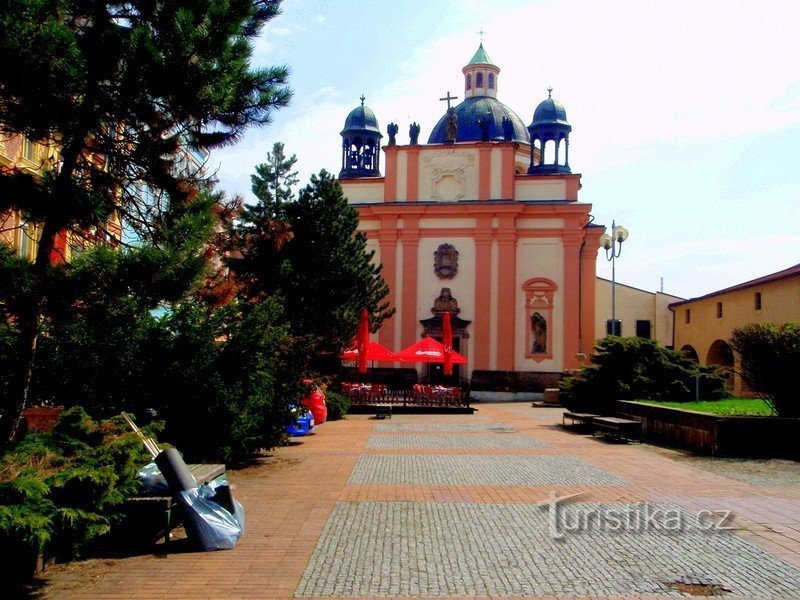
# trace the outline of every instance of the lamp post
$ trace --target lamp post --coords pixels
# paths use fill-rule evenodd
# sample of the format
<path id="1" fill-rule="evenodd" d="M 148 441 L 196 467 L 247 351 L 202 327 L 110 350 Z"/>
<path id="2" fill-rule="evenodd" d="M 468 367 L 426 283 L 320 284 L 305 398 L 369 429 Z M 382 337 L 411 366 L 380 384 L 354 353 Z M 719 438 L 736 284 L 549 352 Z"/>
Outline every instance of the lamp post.
<path id="1" fill-rule="evenodd" d="M 599 239 L 600 247 L 604 249 L 606 254 L 606 259 L 612 263 L 612 325 L 611 330 L 612 334 L 621 333 L 621 327 L 619 332 L 616 331 L 616 309 L 615 286 L 615 261 L 621 254 L 622 243 L 627 239 L 629 234 L 627 229 L 622 226 L 616 226 L 615 221 L 612 220 L 612 234 L 603 234 Z"/>

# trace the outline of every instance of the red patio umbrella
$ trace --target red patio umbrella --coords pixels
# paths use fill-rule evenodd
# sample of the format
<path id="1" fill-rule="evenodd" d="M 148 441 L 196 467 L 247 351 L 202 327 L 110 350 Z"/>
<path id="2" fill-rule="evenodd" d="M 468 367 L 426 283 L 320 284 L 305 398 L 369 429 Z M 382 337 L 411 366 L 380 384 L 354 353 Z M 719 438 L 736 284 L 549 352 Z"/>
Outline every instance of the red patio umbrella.
<path id="1" fill-rule="evenodd" d="M 430 337 L 426 337 L 421 340 L 396 354 L 396 359 L 401 362 L 444 362 L 445 350 L 444 345 Z M 454 351 L 450 351 L 452 364 L 466 364 L 468 361 L 464 356 Z"/>
<path id="2" fill-rule="evenodd" d="M 452 375 L 452 331 L 450 313 L 449 311 L 445 311 L 442 316 L 443 343 L 444 349 L 443 371 L 445 376 L 449 376 Z"/>
<path id="3" fill-rule="evenodd" d="M 366 348 L 366 360 L 371 361 L 395 362 L 397 360 L 395 354 L 380 344 L 374 341 L 369 341 Z M 344 352 L 340 356 L 341 360 L 358 361 L 360 356 L 358 347 L 356 343 L 355 347 Z"/>
<path id="4" fill-rule="evenodd" d="M 369 315 L 367 309 L 363 308 L 361 312 L 357 338 L 358 360 L 358 367 L 359 373 L 366 373 L 367 365 L 367 347 L 369 343 Z"/>

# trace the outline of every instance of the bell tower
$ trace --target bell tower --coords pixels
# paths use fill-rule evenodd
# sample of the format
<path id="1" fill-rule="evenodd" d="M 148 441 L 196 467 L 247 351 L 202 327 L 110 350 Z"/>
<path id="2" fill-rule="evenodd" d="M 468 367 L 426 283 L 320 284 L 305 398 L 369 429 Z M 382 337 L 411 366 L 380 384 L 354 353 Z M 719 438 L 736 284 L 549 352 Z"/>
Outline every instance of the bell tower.
<path id="1" fill-rule="evenodd" d="M 361 95 L 361 105 L 352 110 L 348 115 L 345 122 L 344 128 L 340 133 L 342 137 L 342 167 L 339 175 L 339 179 L 366 177 L 380 177 L 380 142 L 382 137 L 376 117 L 372 110 L 364 105 L 365 97 Z"/>

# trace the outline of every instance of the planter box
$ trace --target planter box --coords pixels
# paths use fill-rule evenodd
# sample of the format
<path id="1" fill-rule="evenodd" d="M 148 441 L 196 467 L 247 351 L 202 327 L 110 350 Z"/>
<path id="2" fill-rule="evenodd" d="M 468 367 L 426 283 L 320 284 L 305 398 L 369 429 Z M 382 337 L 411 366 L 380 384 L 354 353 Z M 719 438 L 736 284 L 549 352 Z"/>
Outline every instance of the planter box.
<path id="1" fill-rule="evenodd" d="M 775 457 L 796 459 L 800 457 L 800 448 L 793 441 L 800 437 L 800 419 L 794 418 L 752 416 L 726 416 L 677 408 L 654 406 L 631 401 L 616 401 L 617 416 L 642 420 L 642 435 L 644 440 L 665 443 L 669 445 L 690 449 L 699 453 L 717 456 L 744 457 Z"/>
<path id="2" fill-rule="evenodd" d="M 62 405 L 57 407 L 31 407 L 27 408 L 22 412 L 23 426 L 24 431 L 39 433 L 48 433 L 52 432 L 64 408 Z"/>

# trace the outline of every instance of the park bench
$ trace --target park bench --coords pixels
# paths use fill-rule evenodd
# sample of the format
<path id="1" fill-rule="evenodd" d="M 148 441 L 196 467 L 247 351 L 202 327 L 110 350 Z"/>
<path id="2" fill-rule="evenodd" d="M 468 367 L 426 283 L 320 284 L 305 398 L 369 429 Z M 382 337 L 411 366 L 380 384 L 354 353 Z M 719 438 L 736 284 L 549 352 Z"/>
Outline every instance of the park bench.
<path id="1" fill-rule="evenodd" d="M 180 522 L 175 510 L 179 507 L 174 497 L 165 492 L 161 494 L 150 494 L 144 493 L 140 495 L 129 497 L 125 503 L 126 512 L 130 518 L 139 518 L 149 521 L 148 515 L 152 516 L 155 512 L 160 523 L 156 528 L 154 537 L 157 540 L 163 537 L 165 545 L 170 543 L 170 533 Z M 188 469 L 199 485 L 210 482 L 226 474 L 226 466 L 222 464 L 188 464 Z"/>
<path id="2" fill-rule="evenodd" d="M 577 423 L 587 426 L 591 426 L 595 418 L 601 417 L 601 415 L 590 413 L 585 413 L 565 411 L 562 416 L 562 427 L 566 428 L 566 419 L 570 419 L 573 426 Z"/>
<path id="3" fill-rule="evenodd" d="M 597 433 L 621 439 L 641 441 L 641 435 L 642 426 L 641 421 L 621 418 L 617 417 L 596 417 L 592 420 L 593 430 L 593 436 Z"/>

